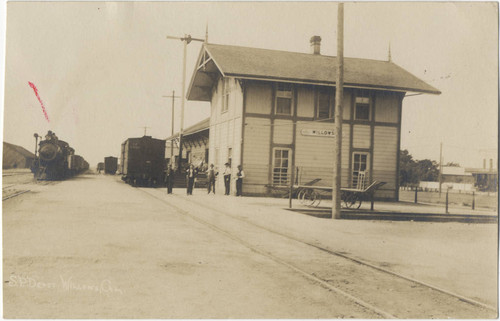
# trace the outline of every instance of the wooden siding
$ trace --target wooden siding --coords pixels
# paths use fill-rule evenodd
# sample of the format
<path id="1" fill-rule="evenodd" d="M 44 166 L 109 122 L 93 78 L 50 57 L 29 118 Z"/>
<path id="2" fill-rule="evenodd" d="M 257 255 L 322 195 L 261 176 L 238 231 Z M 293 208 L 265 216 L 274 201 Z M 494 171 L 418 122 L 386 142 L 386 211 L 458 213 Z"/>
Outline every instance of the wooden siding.
<path id="1" fill-rule="evenodd" d="M 232 148 L 232 172 L 236 173 L 236 166 L 240 164 L 241 160 L 241 128 L 243 101 L 243 94 L 239 81 L 233 78 L 229 78 L 227 83 L 229 90 L 229 103 L 227 111 L 222 112 L 223 96 L 223 79 L 219 80 L 212 96 L 209 141 L 209 164 L 213 163 L 220 173 L 220 177 L 216 182 L 218 191 L 222 191 L 224 184 L 222 176 L 224 169 L 224 164 L 228 159 L 228 149 Z M 234 186 L 232 186 L 232 194 L 235 190 Z M 231 185 L 234 185 L 234 180 Z"/>
<path id="2" fill-rule="evenodd" d="M 343 119 L 345 120 L 349 120 L 350 118 L 351 110 L 352 98 L 353 96 L 352 91 L 348 90 L 344 90 L 343 109 Z"/>
<path id="3" fill-rule="evenodd" d="M 235 120 L 233 119 L 231 119 L 227 121 L 228 126 L 227 127 L 227 146 L 232 148 L 234 144 L 234 126 Z"/>
<path id="4" fill-rule="evenodd" d="M 354 125 L 353 132 L 353 148 L 363 148 L 367 149 L 370 148 L 370 126 L 368 125 Z"/>
<path id="5" fill-rule="evenodd" d="M 379 92 L 376 94 L 375 107 L 375 122 L 398 123 L 398 118 L 399 100 L 397 96 L 393 94 L 387 93 Z"/>
<path id="6" fill-rule="evenodd" d="M 302 121 L 297 123 L 297 128 L 295 152 L 295 164 L 299 169 L 299 177 L 302 183 L 306 183 L 314 179 L 319 178 L 323 179 L 316 185 L 331 186 L 333 181 L 332 177 L 334 153 L 334 141 L 333 137 L 328 137 L 308 136 L 301 133 L 302 129 L 330 130 L 334 130 L 334 123 L 323 123 Z M 348 182 L 349 158 L 349 125 L 343 123 L 342 156 L 342 186 L 347 186 Z"/>
<path id="7" fill-rule="evenodd" d="M 263 192 L 265 191 L 264 185 L 268 183 L 268 170 L 270 162 L 269 156 L 271 128 L 270 125 L 271 124 L 270 119 L 246 117 L 245 120 L 244 136 L 245 138 L 243 156 L 243 167 L 245 171 L 244 190 L 246 192 L 252 193 Z"/>
<path id="8" fill-rule="evenodd" d="M 302 117 L 315 117 L 314 112 L 315 108 L 314 107 L 315 103 L 314 88 L 310 86 L 297 86 L 297 116 Z"/>
<path id="9" fill-rule="evenodd" d="M 217 183 L 219 192 L 223 189 L 222 171 L 228 156 L 228 148 L 232 148 L 233 175 L 237 165 L 242 164 L 245 171 L 244 190 L 245 194 L 266 194 L 272 168 L 271 147 L 286 148 L 291 147 L 290 167 L 293 162 L 300 169 L 299 178 L 302 184 L 317 178 L 321 178 L 317 185 L 332 186 L 334 139 L 330 137 L 306 136 L 301 133 L 301 129 L 334 130 L 334 123 L 313 121 L 315 109 L 315 86 L 296 85 L 296 116 L 277 117 L 270 114 L 274 105 L 272 83 L 251 81 L 245 82 L 245 125 L 242 125 L 243 94 L 239 81 L 231 80 L 230 106 L 227 112 L 222 112 L 222 80 L 212 96 L 212 110 L 210 140 L 210 160 L 216 157 L 215 149 L 219 150 L 218 166 L 221 176 Z M 344 92 L 343 105 L 342 176 L 342 187 L 349 187 L 352 153 L 354 149 L 370 153 L 369 161 L 373 167 L 370 174 L 372 180 L 385 181 L 386 185 L 376 193 L 376 197 L 391 199 L 396 198 L 398 139 L 398 94 L 374 92 L 374 117 L 370 122 L 362 123 L 351 120 L 354 91 L 347 88 Z M 233 179 L 231 191 L 234 195 L 235 183 Z M 242 126 L 244 138 L 242 143 Z M 294 141 L 294 126 L 296 128 Z"/>
<path id="10" fill-rule="evenodd" d="M 270 115 L 272 108 L 272 92 L 273 88 L 271 84 L 265 83 L 249 82 L 247 83 L 246 102 L 246 113 L 252 113 L 265 114 Z"/>
<path id="11" fill-rule="evenodd" d="M 396 181 L 398 178 L 396 171 L 398 146 L 397 145 L 398 139 L 397 128 L 395 127 L 376 126 L 374 132 L 374 150 L 372 159 L 373 163 L 373 168 L 372 179 L 385 182 L 387 183 L 381 188 L 381 191 L 376 193 L 376 197 L 389 197 L 394 198 L 395 196 Z"/>
<path id="12" fill-rule="evenodd" d="M 293 138 L 293 124 L 292 120 L 285 120 L 275 119 L 274 123 L 273 142 L 275 144 L 292 144 Z"/>

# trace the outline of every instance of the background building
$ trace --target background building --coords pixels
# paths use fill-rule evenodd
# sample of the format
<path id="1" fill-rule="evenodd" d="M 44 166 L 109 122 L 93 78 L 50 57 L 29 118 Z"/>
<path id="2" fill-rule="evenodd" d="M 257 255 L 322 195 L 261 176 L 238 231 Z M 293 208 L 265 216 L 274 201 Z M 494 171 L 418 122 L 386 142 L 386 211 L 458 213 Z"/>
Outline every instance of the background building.
<path id="1" fill-rule="evenodd" d="M 3 169 L 20 168 L 31 168 L 33 162 L 35 157 L 35 155 L 24 148 L 23 147 L 4 142 L 3 145 L 3 166 L 2 164 Z"/>

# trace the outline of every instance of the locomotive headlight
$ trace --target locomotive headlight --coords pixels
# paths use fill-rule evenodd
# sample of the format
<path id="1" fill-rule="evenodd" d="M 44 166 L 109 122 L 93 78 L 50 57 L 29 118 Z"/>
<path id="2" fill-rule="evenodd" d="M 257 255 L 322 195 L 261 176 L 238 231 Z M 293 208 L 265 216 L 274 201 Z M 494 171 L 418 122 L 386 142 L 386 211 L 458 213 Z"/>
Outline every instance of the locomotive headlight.
<path id="1" fill-rule="evenodd" d="M 55 159 L 60 152 L 60 147 L 54 144 L 45 144 L 40 147 L 39 151 L 39 155 L 42 160 L 47 161 L 51 161 Z"/>

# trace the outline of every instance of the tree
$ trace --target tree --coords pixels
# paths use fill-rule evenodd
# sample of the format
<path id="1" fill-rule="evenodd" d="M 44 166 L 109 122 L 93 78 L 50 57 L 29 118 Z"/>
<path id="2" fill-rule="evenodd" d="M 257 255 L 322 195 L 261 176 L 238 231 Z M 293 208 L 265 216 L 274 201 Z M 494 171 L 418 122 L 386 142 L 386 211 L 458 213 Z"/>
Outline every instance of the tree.
<path id="1" fill-rule="evenodd" d="M 406 150 L 401 150 L 400 153 L 400 177 L 399 175 L 400 186 L 417 185 L 421 181 L 438 181 L 439 171 L 438 163 L 435 161 L 427 159 L 421 160 L 414 160 L 411 154 Z"/>
<path id="2" fill-rule="evenodd" d="M 400 186 L 406 186 L 411 185 L 416 183 L 416 176 L 414 170 L 416 164 L 411 154 L 406 150 L 400 150 L 400 171 L 399 176 Z"/>
<path id="3" fill-rule="evenodd" d="M 419 160 L 416 165 L 417 169 L 418 181 L 437 181 L 438 179 L 439 173 L 439 169 L 438 165 L 436 161 L 432 161 L 428 159 L 423 159 L 425 160 Z"/>

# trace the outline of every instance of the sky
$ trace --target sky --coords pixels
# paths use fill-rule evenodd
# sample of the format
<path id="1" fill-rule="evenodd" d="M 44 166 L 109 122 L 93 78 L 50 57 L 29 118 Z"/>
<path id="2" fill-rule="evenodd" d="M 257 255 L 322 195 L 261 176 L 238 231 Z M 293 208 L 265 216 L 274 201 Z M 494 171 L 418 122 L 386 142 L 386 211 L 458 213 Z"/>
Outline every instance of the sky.
<path id="1" fill-rule="evenodd" d="M 337 3 L 331 2 L 25 2 L 8 2 L 5 34 L 4 141 L 34 150 L 34 132 L 43 135 L 50 129 L 69 144 L 93 166 L 108 156 L 119 156 L 121 143 L 131 137 L 142 137 L 146 126 L 147 135 L 163 139 L 171 135 L 171 99 L 163 97 L 175 91 L 179 96 L 182 86 L 182 42 L 165 37 L 189 34 L 196 38 L 203 38 L 208 24 L 208 42 L 309 53 L 309 38 L 315 34 L 322 37 L 321 54 L 336 56 Z M 484 158 L 497 160 L 498 104 L 498 7 L 496 2 L 346 2 L 344 9 L 344 56 L 387 61 L 389 44 L 393 62 L 440 90 L 442 95 L 422 95 L 406 97 L 403 102 L 401 149 L 408 149 L 415 159 L 439 159 L 440 142 L 443 144 L 443 162 L 455 162 L 468 167 L 482 167 Z M 186 101 L 184 129 L 208 117 L 210 109 L 209 103 Z M 201 46 L 200 42 L 191 42 L 187 49 L 187 84 L 192 74 Z M 175 102 L 175 131 L 179 131 L 181 103 L 178 98 Z M 35 85 L 46 110 L 47 119 L 29 81 Z"/>

